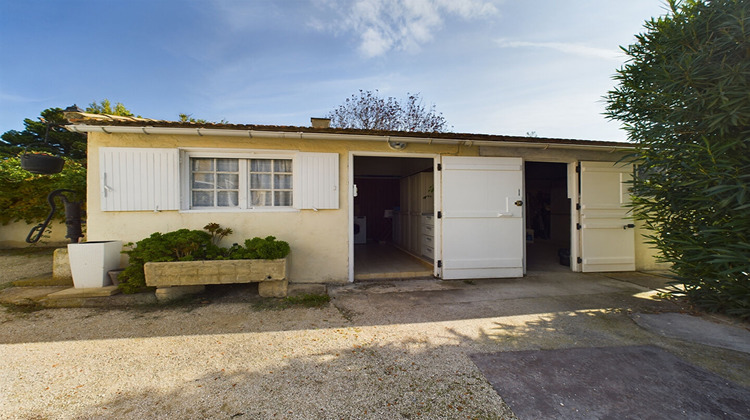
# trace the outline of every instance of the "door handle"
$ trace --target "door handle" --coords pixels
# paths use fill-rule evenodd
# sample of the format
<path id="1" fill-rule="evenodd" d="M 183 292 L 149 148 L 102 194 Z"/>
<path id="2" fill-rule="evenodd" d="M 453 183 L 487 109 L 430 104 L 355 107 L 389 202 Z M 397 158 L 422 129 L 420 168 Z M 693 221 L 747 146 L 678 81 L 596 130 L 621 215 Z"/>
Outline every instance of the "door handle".
<path id="1" fill-rule="evenodd" d="M 523 201 L 522 200 L 518 200 L 513 203 L 517 206 L 519 206 L 519 207 L 523 205 Z"/>
<path id="2" fill-rule="evenodd" d="M 635 224 L 626 224 L 628 225 L 624 225 L 623 228 L 625 231 L 628 228 L 635 228 Z"/>

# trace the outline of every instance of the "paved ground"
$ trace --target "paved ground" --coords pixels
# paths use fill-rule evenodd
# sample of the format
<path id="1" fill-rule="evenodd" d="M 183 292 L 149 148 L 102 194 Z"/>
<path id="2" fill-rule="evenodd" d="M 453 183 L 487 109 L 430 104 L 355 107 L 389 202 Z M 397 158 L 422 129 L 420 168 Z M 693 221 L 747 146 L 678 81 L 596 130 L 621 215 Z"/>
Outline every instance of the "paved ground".
<path id="1" fill-rule="evenodd" d="M 742 420 L 750 418 L 750 390 L 730 383 L 721 377 L 691 364 L 655 346 L 620 346 L 488 353 L 471 355 L 474 361 L 519 418 L 530 419 L 674 419 L 680 418 Z"/>
<path id="2" fill-rule="evenodd" d="M 331 289 L 332 303 L 321 309 L 292 308 L 274 311 L 245 287 L 201 297 L 191 302 L 166 307 L 49 309 L 25 313 L 11 307 L 0 311 L 0 418 L 256 418 L 319 419 L 515 418 L 515 414 L 484 373 L 471 358 L 511 352 L 629 346 L 651 346 L 694 367 L 710 372 L 733 386 L 750 388 L 750 353 L 674 336 L 634 323 L 635 314 L 673 314 L 686 310 L 674 303 L 654 299 L 654 289 L 663 286 L 663 278 L 636 273 L 602 274 L 534 273 L 523 279 L 460 281 L 413 281 L 361 283 Z M 706 317 L 707 322 L 730 329 L 742 342 L 747 324 L 731 325 L 720 318 Z M 539 399 L 548 395 L 538 390 Z"/>

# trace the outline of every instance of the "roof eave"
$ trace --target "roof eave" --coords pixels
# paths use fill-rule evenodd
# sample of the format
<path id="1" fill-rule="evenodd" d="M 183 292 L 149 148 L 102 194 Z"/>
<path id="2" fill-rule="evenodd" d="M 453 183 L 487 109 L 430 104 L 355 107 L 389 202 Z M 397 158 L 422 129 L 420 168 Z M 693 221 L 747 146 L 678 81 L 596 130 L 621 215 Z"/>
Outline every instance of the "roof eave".
<path id="1" fill-rule="evenodd" d="M 363 134 L 322 131 L 241 129 L 194 127 L 167 127 L 140 125 L 113 125 L 72 124 L 65 126 L 70 132 L 89 133 L 96 132 L 110 134 L 183 135 L 234 137 L 287 139 L 331 140 L 416 143 L 425 144 L 461 144 L 469 146 L 504 147 L 519 147 L 549 149 L 568 149 L 609 151 L 613 152 L 633 150 L 634 145 L 627 143 L 592 141 L 569 141 L 561 140 L 547 141 L 540 139 L 517 141 L 509 140 L 504 136 L 498 136 L 494 140 L 492 136 L 482 136 L 488 139 L 466 138 L 451 138 L 449 133 L 442 133 L 438 136 L 431 136 L 427 133 L 404 135 L 372 134 Z"/>

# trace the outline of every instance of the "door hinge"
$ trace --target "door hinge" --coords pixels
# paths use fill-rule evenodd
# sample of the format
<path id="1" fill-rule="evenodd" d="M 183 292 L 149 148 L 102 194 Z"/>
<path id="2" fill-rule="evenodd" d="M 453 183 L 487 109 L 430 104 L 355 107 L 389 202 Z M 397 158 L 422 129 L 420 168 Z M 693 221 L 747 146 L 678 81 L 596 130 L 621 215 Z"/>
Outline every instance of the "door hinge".
<path id="1" fill-rule="evenodd" d="M 440 219 L 442 218 L 442 213 L 443 212 L 439 211 L 437 213 L 437 218 Z"/>
<path id="2" fill-rule="evenodd" d="M 582 264 L 583 261 L 581 257 L 577 257 L 577 262 L 578 264 Z"/>
<path id="3" fill-rule="evenodd" d="M 442 166 L 441 163 L 438 163 L 437 166 L 437 170 L 440 171 L 442 170 Z"/>
<path id="4" fill-rule="evenodd" d="M 580 203 L 576 203 L 576 210 L 581 210 L 581 205 Z"/>
<path id="5" fill-rule="evenodd" d="M 582 228 L 581 224 L 580 223 L 576 223 L 576 228 L 577 230 L 581 230 Z"/>
<path id="6" fill-rule="evenodd" d="M 580 173 L 581 171 L 581 167 L 580 163 L 576 165 L 575 170 L 576 173 Z"/>
<path id="7" fill-rule="evenodd" d="M 442 268 L 442 260 L 437 260 L 437 266 L 438 268 Z"/>

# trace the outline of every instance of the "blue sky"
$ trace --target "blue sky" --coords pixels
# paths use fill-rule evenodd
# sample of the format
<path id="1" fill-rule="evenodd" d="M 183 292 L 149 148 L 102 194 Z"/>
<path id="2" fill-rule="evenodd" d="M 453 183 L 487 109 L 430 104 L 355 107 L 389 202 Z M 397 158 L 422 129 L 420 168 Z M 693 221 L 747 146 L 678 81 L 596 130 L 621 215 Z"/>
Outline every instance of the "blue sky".
<path id="1" fill-rule="evenodd" d="M 23 0 L 0 0 L 0 132 L 23 128 L 23 118 L 35 118 L 48 107 L 82 106 L 107 98 L 144 117 L 173 120 L 182 112 L 198 118 L 236 123 L 308 126 L 311 117 L 324 115 L 360 89 L 379 90 L 382 96 L 406 97 L 407 92 L 420 94 L 426 104 L 435 104 L 456 132 L 519 135 L 533 132 L 542 137 L 625 141 L 626 136 L 617 123 L 605 120 L 603 96 L 616 85 L 611 76 L 625 63 L 618 46 L 634 43 L 634 35 L 643 31 L 643 21 L 666 12 L 663 0 L 257 0 Z"/>

